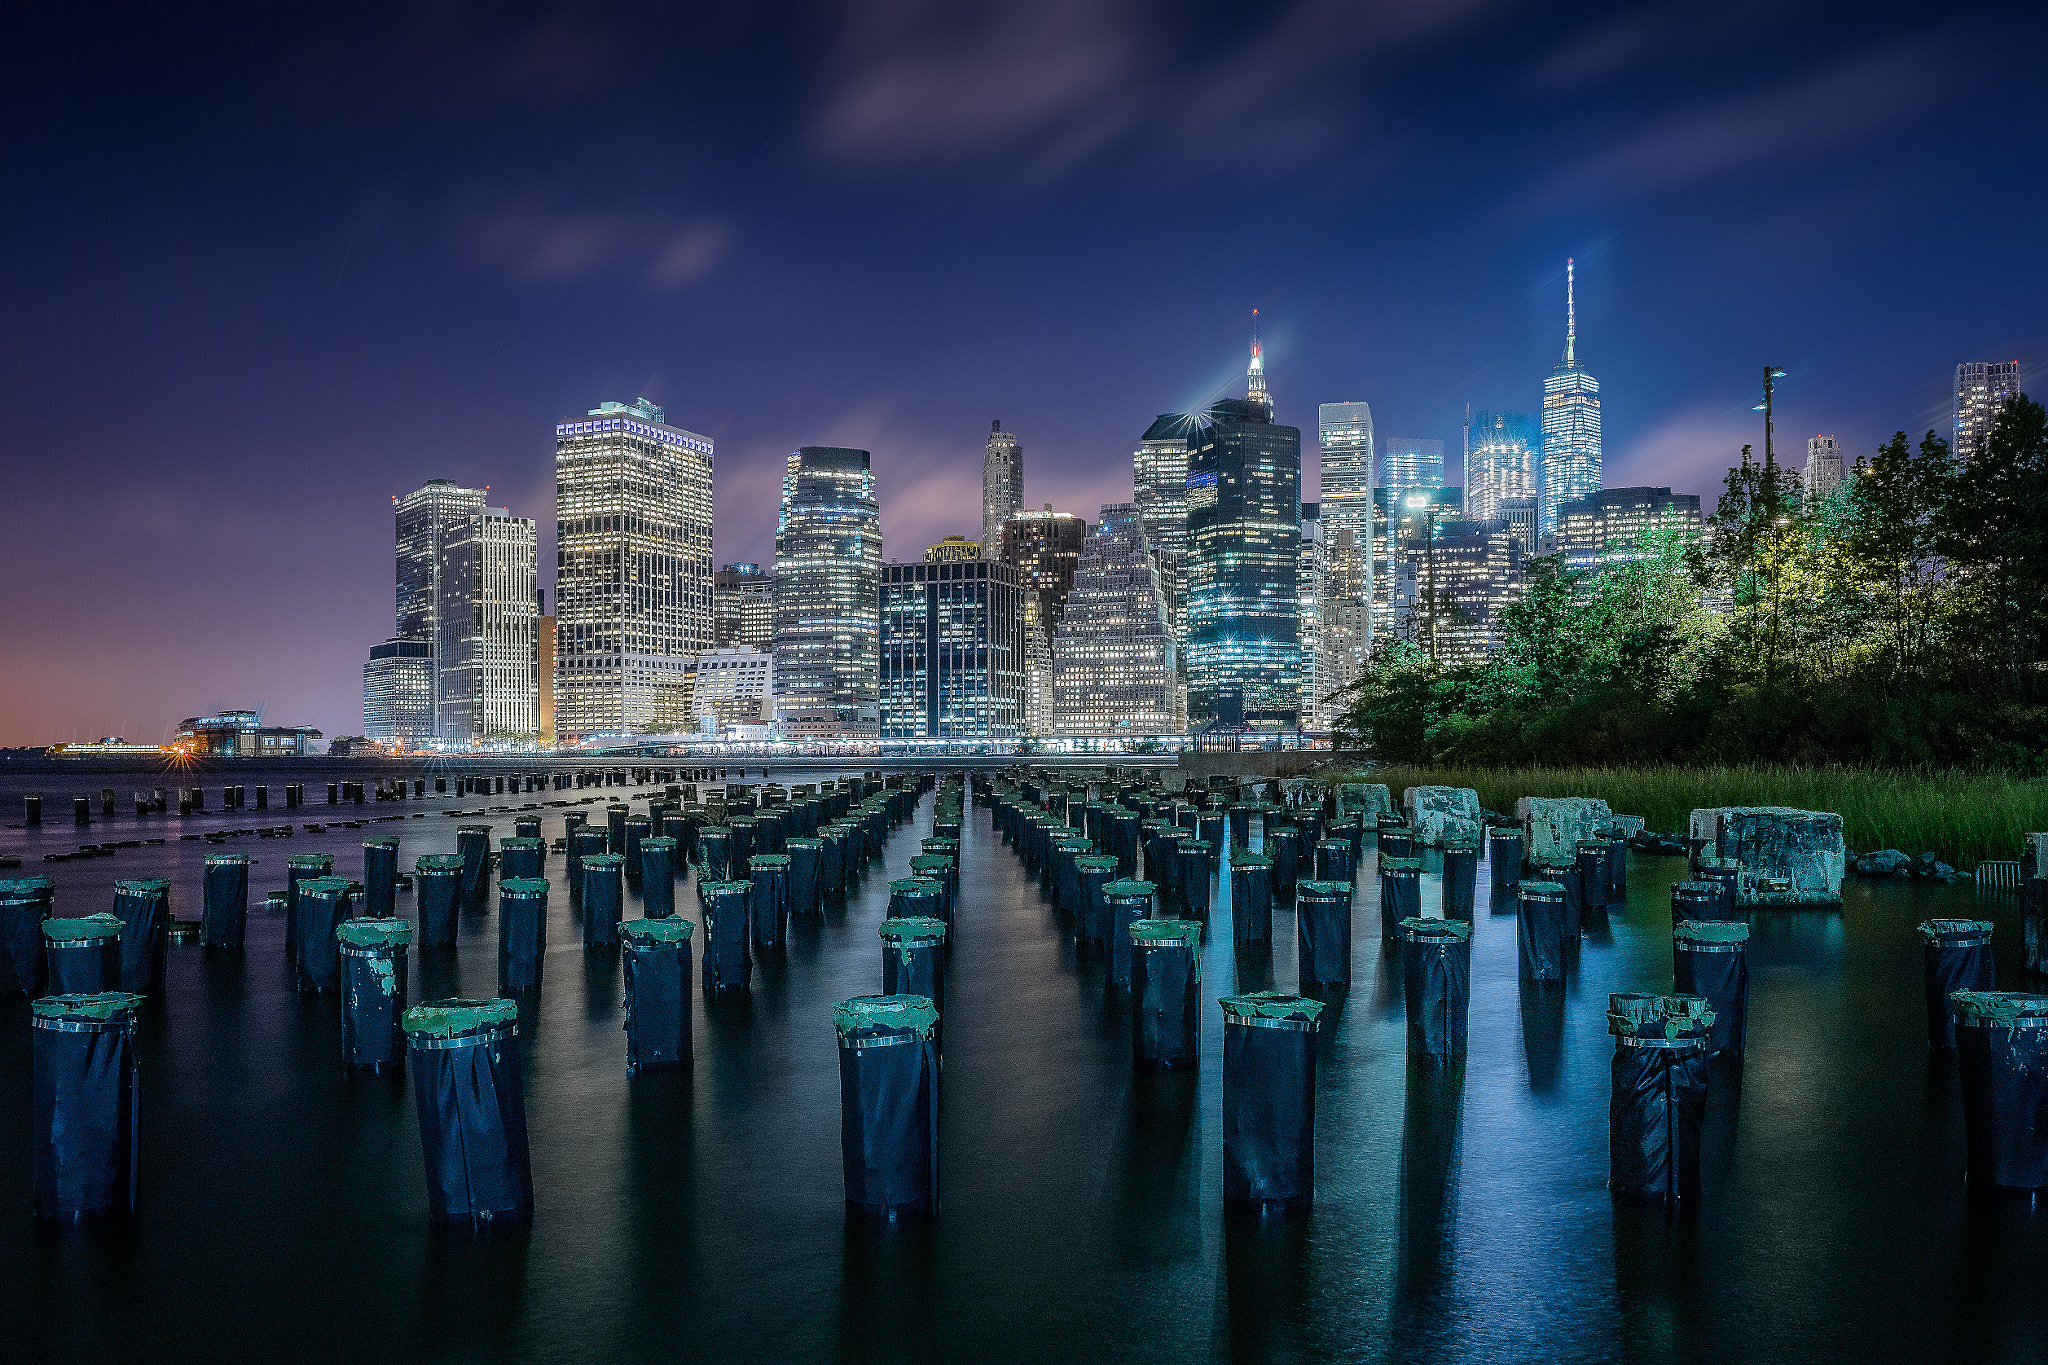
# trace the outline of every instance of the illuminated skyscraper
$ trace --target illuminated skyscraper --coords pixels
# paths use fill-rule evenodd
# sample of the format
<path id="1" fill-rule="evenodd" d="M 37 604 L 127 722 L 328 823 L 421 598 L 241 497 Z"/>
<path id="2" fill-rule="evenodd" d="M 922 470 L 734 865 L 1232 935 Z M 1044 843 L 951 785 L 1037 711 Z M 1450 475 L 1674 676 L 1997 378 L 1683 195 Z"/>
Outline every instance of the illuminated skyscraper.
<path id="1" fill-rule="evenodd" d="M 1191 438 L 1205 419 L 1198 414 L 1161 413 L 1145 432 L 1133 457 L 1134 504 L 1143 521 L 1146 537 L 1161 574 L 1169 622 L 1177 641 L 1185 641 L 1184 594 L 1187 541 L 1187 473 Z"/>
<path id="2" fill-rule="evenodd" d="M 1542 438 L 1538 421 L 1524 412 L 1468 410 L 1465 431 L 1465 492 L 1468 515 L 1478 520 L 1501 519 L 1503 500 L 1535 497 Z"/>
<path id="3" fill-rule="evenodd" d="M 1999 363 L 1974 362 L 1959 364 L 1956 369 L 1953 427 L 1955 452 L 1966 459 L 1977 452 L 2005 402 L 2020 391 L 2019 364 L 2015 361 Z"/>
<path id="4" fill-rule="evenodd" d="M 1433 490 L 1443 487 L 1445 482 L 1444 443 L 1440 440 L 1419 438 L 1387 437 L 1382 439 L 1382 453 L 1377 486 L 1398 494 L 1413 489 Z"/>
<path id="5" fill-rule="evenodd" d="M 923 559 L 929 563 L 969 561 L 983 558 L 981 544 L 958 535 L 950 535 L 925 550 Z"/>
<path id="6" fill-rule="evenodd" d="M 1398 544 L 1391 575 L 1396 632 L 1427 650 L 1433 635 L 1437 658 L 1448 665 L 1483 663 L 1496 641 L 1500 612 L 1525 592 L 1524 559 L 1520 543 L 1503 520 L 1467 520 L 1457 516 L 1434 521 L 1432 542 L 1427 518 L 1412 523 L 1414 534 Z"/>
<path id="7" fill-rule="evenodd" d="M 968 740 L 1015 737 L 1023 733 L 1026 702 L 1024 615 L 1017 571 L 1006 564 L 975 558 L 952 558 L 882 567 L 880 626 L 880 732 L 883 738 Z"/>
<path id="8" fill-rule="evenodd" d="M 1804 489 L 1806 497 L 1814 503 L 1824 499 L 1843 483 L 1846 477 L 1846 467 L 1839 441 L 1833 435 L 1817 435 L 1809 440 L 1807 461 L 1804 473 Z"/>
<path id="9" fill-rule="evenodd" d="M 787 737 L 874 737 L 879 727 L 879 631 L 882 539 L 868 450 L 805 445 L 788 456 L 776 537 L 774 665 L 775 721 Z"/>
<path id="10" fill-rule="evenodd" d="M 1663 528 L 1696 537 L 1702 529 L 1701 499 L 1698 495 L 1674 494 L 1669 487 L 1607 488 L 1558 509 L 1557 546 L 1570 568 L 1585 570 L 1641 558 L 1640 543 L 1653 529 Z"/>
<path id="11" fill-rule="evenodd" d="M 1016 570 L 1023 597 L 1027 691 L 1027 734 L 1050 734 L 1053 726 L 1053 675 L 1052 644 L 1088 529 L 1085 521 L 1068 513 L 1055 513 L 1048 504 L 1042 511 L 1019 512 L 1006 519 L 1001 528 L 1000 561 Z"/>
<path id="12" fill-rule="evenodd" d="M 557 726 L 565 739 L 687 727 L 689 676 L 696 655 L 713 645 L 715 634 L 712 585 L 713 443 L 709 438 L 667 424 L 662 409 L 643 398 L 631 404 L 605 402 L 581 418 L 557 425 Z"/>
<path id="13" fill-rule="evenodd" d="M 763 573 L 757 563 L 731 563 L 720 568 L 714 576 L 715 645 L 720 648 L 747 646 L 765 652 L 773 649 L 773 575 Z"/>
<path id="14" fill-rule="evenodd" d="M 1300 436 L 1298 428 L 1274 424 L 1266 401 L 1251 398 L 1216 402 L 1192 438 L 1188 477 L 1188 562 L 1186 608 L 1189 724 L 1194 730 L 1214 725 L 1290 729 L 1298 725 L 1300 696 L 1298 623 Z"/>
<path id="15" fill-rule="evenodd" d="M 485 490 L 460 487 L 448 479 L 433 479 L 405 497 L 393 497 L 396 551 L 396 603 L 394 639 L 424 642 L 427 647 L 429 734 L 433 733 L 433 647 L 439 639 L 444 600 L 443 579 L 446 543 L 464 533 L 471 518 L 484 508 Z M 417 664 L 409 662 L 404 667 L 416 670 Z"/>
<path id="16" fill-rule="evenodd" d="M 1361 401 L 1319 405 L 1320 517 L 1328 540 L 1334 541 L 1337 532 L 1349 527 L 1362 544 L 1370 534 L 1374 455 L 1373 423 L 1369 405 Z"/>
<path id="17" fill-rule="evenodd" d="M 1259 332 L 1259 312 L 1255 308 L 1252 313 L 1252 332 L 1251 351 L 1248 372 L 1248 401 L 1263 404 L 1269 419 L 1274 411 L 1274 401 L 1267 389 L 1261 338 Z"/>
<path id="18" fill-rule="evenodd" d="M 1023 449 L 1014 434 L 1003 432 L 998 419 L 993 421 L 986 447 L 982 474 L 983 496 L 982 555 L 991 559 L 999 557 L 1001 522 L 1022 508 L 1023 488 Z"/>
<path id="19" fill-rule="evenodd" d="M 1576 356 L 1575 266 L 1567 260 L 1567 334 L 1563 357 L 1544 384 L 1540 486 L 1539 535 L 1555 534 L 1559 506 L 1597 494 L 1603 483 L 1599 382 L 1585 370 Z"/>
<path id="20" fill-rule="evenodd" d="M 1057 734 L 1082 736 L 1178 734 L 1184 729 L 1175 642 L 1168 619 L 1165 591 L 1137 504 L 1104 504 L 1098 524 L 1088 531 L 1054 644 L 1054 729 Z"/>
<path id="21" fill-rule="evenodd" d="M 481 508 L 444 542 L 443 605 L 436 643 L 436 732 L 440 739 L 466 745 L 494 737 L 537 737 L 540 728 L 536 638 L 538 619 L 535 522 L 510 516 L 505 508 Z"/>
<path id="22" fill-rule="evenodd" d="M 1322 696 L 1328 685 L 1322 658 L 1324 612 L 1330 603 L 1327 532 L 1321 521 L 1319 503 L 1302 503 L 1299 520 L 1299 569 L 1297 579 L 1297 637 L 1299 654 L 1300 724 L 1303 729 L 1321 729 L 1327 726 Z"/>
<path id="23" fill-rule="evenodd" d="M 427 641 L 394 638 L 372 647 L 363 671 L 364 701 L 364 737 L 388 748 L 419 748 L 434 738 L 432 648 Z"/>

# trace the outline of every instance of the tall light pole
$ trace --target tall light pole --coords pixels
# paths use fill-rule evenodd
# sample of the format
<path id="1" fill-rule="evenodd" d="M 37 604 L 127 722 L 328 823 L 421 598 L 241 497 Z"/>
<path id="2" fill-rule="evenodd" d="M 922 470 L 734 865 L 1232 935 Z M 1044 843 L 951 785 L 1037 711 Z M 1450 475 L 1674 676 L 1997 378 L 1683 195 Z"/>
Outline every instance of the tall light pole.
<path id="1" fill-rule="evenodd" d="M 1410 510 L 1425 510 L 1425 543 L 1426 601 L 1428 613 L 1428 652 L 1433 665 L 1438 659 L 1436 585 L 1434 573 L 1434 522 L 1438 509 L 1434 499 L 1426 493 L 1415 493 L 1405 500 Z"/>

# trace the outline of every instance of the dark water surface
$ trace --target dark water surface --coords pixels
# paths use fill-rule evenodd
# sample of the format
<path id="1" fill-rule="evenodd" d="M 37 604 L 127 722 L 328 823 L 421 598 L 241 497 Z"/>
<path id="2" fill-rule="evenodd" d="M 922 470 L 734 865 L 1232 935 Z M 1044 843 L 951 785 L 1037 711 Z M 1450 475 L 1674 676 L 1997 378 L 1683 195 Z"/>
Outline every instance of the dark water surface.
<path id="1" fill-rule="evenodd" d="M 1750 1059 L 1713 1075 L 1702 1211 L 1689 1221 L 1614 1203 L 1605 1191 L 1610 991 L 1670 988 L 1668 889 L 1682 861 L 1634 857 L 1629 911 L 1582 945 L 1562 993 L 1518 987 L 1512 917 L 1477 915 L 1469 1060 L 1443 1075 L 1409 1070 L 1396 962 L 1382 959 L 1371 857 L 1355 905 L 1355 988 L 1325 1016 L 1318 1087 L 1316 1208 L 1299 1227 L 1229 1225 L 1220 1202 L 1220 1011 L 1209 1010 L 1199 1075 L 1133 1075 L 1127 1019 L 979 809 L 970 812 L 947 988 L 940 1221 L 930 1230 L 849 1230 L 843 1215 L 833 1002 L 880 989 L 879 920 L 931 817 L 928 799 L 856 896 L 794 930 L 786 956 L 757 966 L 750 1000 L 697 1005 L 694 1072 L 626 1078 L 618 959 L 582 948 L 556 854 L 544 991 L 521 1028 L 538 1215 L 530 1237 L 507 1244 L 446 1244 L 430 1235 L 410 1081 L 345 1076 L 335 1003 L 297 999 L 285 973 L 282 918 L 260 908 L 292 852 L 335 851 L 338 872 L 359 877 L 364 836 L 398 834 L 402 863 L 455 846 L 449 809 L 478 810 L 477 797 L 428 803 L 426 818 L 225 845 L 255 857 L 248 950 L 237 958 L 173 946 L 167 999 L 144 1016 L 143 1215 L 126 1233 L 41 1233 L 30 1218 L 29 1030 L 19 1001 L 0 1012 L 0 1359 L 128 1360 L 793 1360 L 2010 1361 L 2048 1361 L 2048 1213 L 1967 1199 L 1955 1072 L 1927 1057 L 1916 922 L 1937 914 L 1996 918 L 2002 985 L 2021 986 L 2015 907 L 1962 888 L 1851 884 L 1843 911 L 1759 914 L 1752 941 Z M 34 781 L 51 799 L 42 832 L 0 828 L 0 848 L 57 879 L 60 914 L 108 909 L 115 877 L 169 876 L 174 914 L 196 919 L 204 845 L 177 833 L 284 823 L 281 808 L 73 828 L 59 781 Z M 1270 963 L 1233 964 L 1226 876 L 1202 954 L 1206 991 L 1294 985 L 1293 915 L 1278 908 Z M 495 994 L 496 910 L 467 918 L 454 962 L 413 954 L 413 997 Z M 48 850 L 145 835 L 170 842 L 89 860 L 44 865 Z M 0 820 L 20 820 L 19 788 L 0 792 Z"/>

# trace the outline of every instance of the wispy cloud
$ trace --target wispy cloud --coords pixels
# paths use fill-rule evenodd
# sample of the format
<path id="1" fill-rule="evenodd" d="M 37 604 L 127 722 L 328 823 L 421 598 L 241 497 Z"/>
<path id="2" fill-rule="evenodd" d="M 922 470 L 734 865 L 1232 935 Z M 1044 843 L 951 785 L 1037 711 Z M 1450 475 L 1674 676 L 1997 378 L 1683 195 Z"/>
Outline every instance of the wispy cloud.
<path id="1" fill-rule="evenodd" d="M 1557 200 L 1587 193 L 1630 194 L 1694 182 L 1735 172 L 1807 160 L 1871 137 L 1933 100 L 1952 77 L 1947 47 L 1917 41 L 1863 53 L 1825 69 L 1809 72 L 1775 87 L 1685 109 L 1658 120 L 1574 168 L 1548 188 L 1548 196 Z"/>
<path id="2" fill-rule="evenodd" d="M 650 289 L 675 289 L 704 279 L 724 260 L 735 235 L 731 224 L 717 218 L 696 218 L 677 222 L 649 212 L 565 207 L 549 194 L 533 193 L 514 199 L 470 206 L 458 214 L 458 235 L 471 260 L 530 284 L 572 284 L 611 274 L 634 279 Z"/>
<path id="3" fill-rule="evenodd" d="M 1182 16 L 1137 0 L 885 0 L 843 10 L 827 68 L 829 87 L 814 127 L 814 144 L 831 159 L 859 165 L 955 162 L 1002 152 L 1008 173 L 1034 179 L 1058 174 L 1114 146 L 1132 147 L 1158 161 L 1197 170 L 1226 163 L 1249 173 L 1324 152 L 1360 128 L 1376 68 L 1461 27 L 1505 0 L 1410 0 L 1364 6 L 1344 0 L 1302 0 L 1280 7 L 1221 55 L 1191 56 Z"/>

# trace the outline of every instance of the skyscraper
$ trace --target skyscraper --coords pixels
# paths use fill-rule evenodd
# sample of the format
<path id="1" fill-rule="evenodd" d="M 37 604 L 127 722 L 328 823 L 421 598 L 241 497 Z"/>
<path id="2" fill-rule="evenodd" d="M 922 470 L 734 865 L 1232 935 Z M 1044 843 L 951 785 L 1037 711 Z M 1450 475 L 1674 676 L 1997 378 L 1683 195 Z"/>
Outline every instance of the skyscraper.
<path id="1" fill-rule="evenodd" d="M 572 739 L 688 725 L 688 687 L 693 660 L 715 640 L 712 592 L 713 441 L 667 423 L 662 409 L 643 398 L 631 404 L 609 402 L 557 427 L 557 724 L 561 735 Z"/>
<path id="2" fill-rule="evenodd" d="M 982 557 L 994 559 L 999 557 L 1000 529 L 1004 519 L 1021 509 L 1023 493 L 1023 449 L 1014 434 L 1003 432 L 997 419 L 992 425 L 985 452 L 982 476 L 983 504 Z"/>
<path id="3" fill-rule="evenodd" d="M 1005 519 L 1001 529 L 1000 561 L 1016 570 L 1023 597 L 1027 691 L 1026 733 L 1047 734 L 1053 731 L 1053 676 L 1052 643 L 1068 592 L 1071 588 L 1087 530 L 1087 522 L 1069 513 L 1055 513 L 1048 504 L 1042 511 L 1019 512 Z"/>
<path id="4" fill-rule="evenodd" d="M 1299 554 L 1297 582 L 1297 637 L 1299 657 L 1300 726 L 1305 729 L 1325 729 L 1322 695 L 1327 683 L 1320 666 L 1324 611 L 1328 604 L 1328 562 L 1326 530 L 1320 519 L 1320 506 L 1316 503 L 1302 503 L 1299 518 Z"/>
<path id="5" fill-rule="evenodd" d="M 1567 259 L 1567 336 L 1562 359 L 1544 383 L 1540 485 L 1539 536 L 1556 533 L 1558 506 L 1598 493 L 1603 481 L 1599 382 L 1584 369 L 1576 355 L 1575 292 L 1575 265 Z"/>
<path id="6" fill-rule="evenodd" d="M 1439 489 L 1445 484 L 1445 460 L 1444 443 L 1440 440 L 1419 438 L 1387 437 L 1382 439 L 1382 454 L 1377 486 L 1398 494 L 1413 489 Z"/>
<path id="7" fill-rule="evenodd" d="M 1491 520 L 1503 517 L 1502 500 L 1535 497 L 1542 438 L 1538 422 L 1529 415 L 1521 412 L 1474 410 L 1468 408 L 1464 439 L 1466 504 L 1468 512 L 1474 519 Z"/>
<path id="8" fill-rule="evenodd" d="M 1804 492 L 1809 501 L 1818 502 L 1827 497 L 1845 481 L 1846 467 L 1839 441 L 1833 435 L 1817 435 L 1809 440 L 1807 461 L 1804 473 Z"/>
<path id="9" fill-rule="evenodd" d="M 773 575 L 763 573 L 757 563 L 729 563 L 714 574 L 713 589 L 716 647 L 746 646 L 765 651 L 772 649 L 773 633 Z"/>
<path id="10" fill-rule="evenodd" d="M 1371 521 L 1371 491 L 1373 484 L 1374 438 L 1370 406 L 1363 402 L 1344 402 L 1319 405 L 1320 516 L 1329 540 L 1341 529 L 1351 528 L 1361 543 L 1368 537 Z"/>
<path id="11" fill-rule="evenodd" d="M 1207 419 L 1198 414 L 1161 413 L 1146 431 L 1133 455 L 1134 504 L 1143 521 L 1147 541 L 1161 574 L 1169 623 L 1178 642 L 1185 640 L 1184 596 L 1187 543 L 1187 488 L 1188 458 L 1193 436 Z"/>
<path id="12" fill-rule="evenodd" d="M 2020 391 L 2019 363 L 2013 362 L 1971 362 L 1960 364 L 1956 368 L 1953 428 L 1955 453 L 1966 459 L 1977 452 L 2005 402 Z"/>
<path id="13" fill-rule="evenodd" d="M 437 735 L 444 741 L 470 745 L 491 737 L 535 737 L 540 731 L 536 637 L 538 618 L 535 522 L 511 516 L 506 509 L 484 507 L 444 542 L 443 604 L 434 645 Z"/>
<path id="14" fill-rule="evenodd" d="M 1604 488 L 1585 498 L 1558 508 L 1557 546 L 1570 568 L 1585 570 L 1641 558 L 1640 543 L 1653 529 L 1666 528 L 1682 534 L 1697 535 L 1702 528 L 1701 497 L 1690 494 L 1674 494 L 1669 487 Z"/>
<path id="15" fill-rule="evenodd" d="M 1297 428 L 1275 424 L 1265 401 L 1250 399 L 1217 401 L 1192 439 L 1188 476 L 1187 660 L 1190 728 L 1244 725 L 1260 728 L 1294 729 L 1299 721 L 1298 577 L 1299 573 L 1300 435 Z"/>
<path id="16" fill-rule="evenodd" d="M 439 637 L 443 597 L 444 548 L 450 539 L 465 532 L 470 519 L 484 507 L 484 490 L 464 488 L 447 479 L 433 479 L 405 497 L 393 497 L 396 553 L 396 602 L 394 639 L 417 641 L 427 646 L 429 727 L 433 727 L 433 646 Z"/>
<path id="17" fill-rule="evenodd" d="M 426 641 L 394 638 L 372 647 L 363 669 L 364 737 L 388 748 L 418 749 L 434 738 L 432 648 Z"/>
<path id="18" fill-rule="evenodd" d="M 788 456 L 776 537 L 774 604 L 775 719 L 786 736 L 874 737 L 879 727 L 879 625 L 882 541 L 869 451 L 805 445 Z"/>
<path id="19" fill-rule="evenodd" d="M 923 558 L 930 563 L 968 561 L 984 558 L 981 544 L 958 535 L 947 535 L 939 542 L 926 548 Z"/>
<path id="20" fill-rule="evenodd" d="M 1139 507 L 1135 503 L 1103 505 L 1098 523 L 1086 536 L 1054 645 L 1054 730 L 1061 735 L 1176 734 L 1183 729 L 1175 640 L 1168 619 L 1165 592 Z"/>
<path id="21" fill-rule="evenodd" d="M 1026 697 L 1024 658 L 1024 615 L 1017 571 L 1009 565 L 986 560 L 954 558 L 883 566 L 880 620 L 880 732 L 883 738 L 967 740 L 1014 737 L 1024 732 Z"/>
<path id="22" fill-rule="evenodd" d="M 1374 638 L 1394 638 L 1397 633 L 1398 600 L 1397 571 L 1403 555 L 1411 548 L 1427 544 L 1427 529 L 1433 516 L 1439 525 L 1450 518 L 1463 517 L 1464 491 L 1461 485 L 1428 489 L 1397 490 L 1379 486 L 1374 491 L 1373 555 L 1376 563 L 1371 610 Z"/>
<path id="23" fill-rule="evenodd" d="M 1398 544 L 1391 577 L 1396 629 L 1401 636 L 1427 649 L 1433 644 L 1439 661 L 1449 664 L 1483 663 L 1496 641 L 1499 613 L 1525 591 L 1522 545 L 1503 520 L 1470 520 L 1457 516 L 1413 523 L 1414 535 Z"/>

